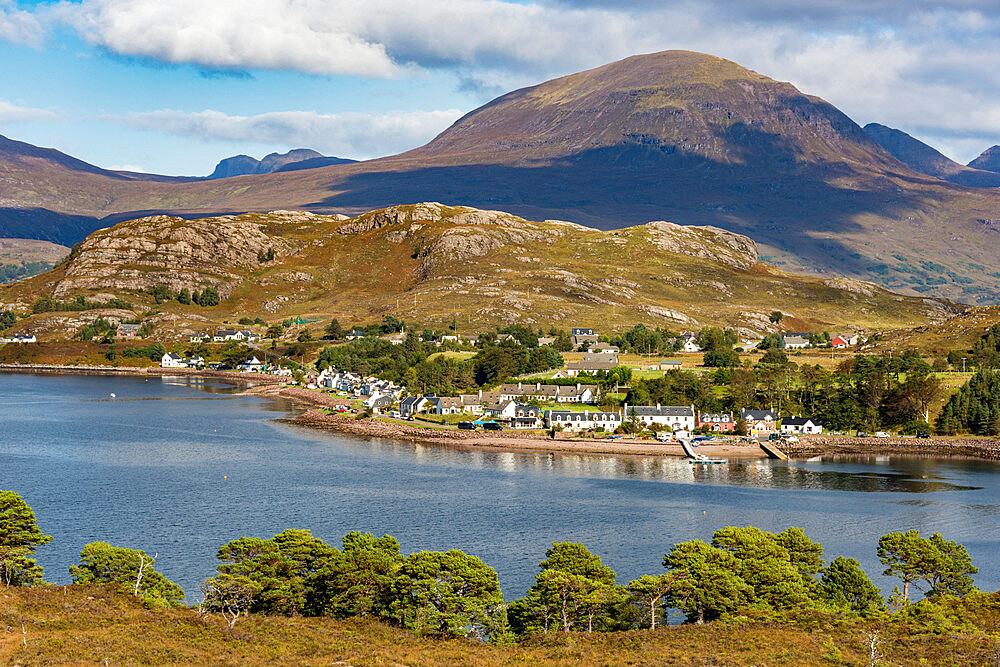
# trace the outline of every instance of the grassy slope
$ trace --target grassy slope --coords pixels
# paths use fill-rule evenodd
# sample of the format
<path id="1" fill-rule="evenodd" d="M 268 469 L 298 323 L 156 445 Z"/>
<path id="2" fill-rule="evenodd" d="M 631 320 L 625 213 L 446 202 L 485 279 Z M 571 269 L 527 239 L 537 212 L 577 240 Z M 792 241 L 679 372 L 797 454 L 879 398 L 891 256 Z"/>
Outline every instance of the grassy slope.
<path id="1" fill-rule="evenodd" d="M 96 664 L 331 665 L 581 665 L 869 665 L 864 637 L 871 628 L 857 622 L 802 614 L 795 627 L 775 622 L 753 621 L 591 635 L 581 634 L 540 636 L 511 647 L 494 647 L 463 640 L 444 641 L 417 637 L 409 632 L 374 621 L 252 617 L 240 621 L 231 633 L 217 616 L 200 620 L 192 610 L 146 610 L 114 587 L 72 586 L 29 590 L 0 589 L 0 662 L 25 666 L 56 664 Z M 882 629 L 884 665 L 995 665 L 996 640 L 988 635 L 1000 620 L 995 596 L 990 596 L 967 616 L 969 626 L 962 632 L 928 633 L 896 624 Z"/>
<path id="2" fill-rule="evenodd" d="M 0 264 L 18 263 L 36 261 L 57 262 L 69 254 L 70 249 L 64 246 L 44 241 L 24 239 L 0 239 Z"/>
<path id="3" fill-rule="evenodd" d="M 945 355 L 949 351 L 955 349 L 969 350 L 984 333 L 990 327 L 1000 321 L 1000 306 L 970 308 L 955 316 L 935 324 L 930 324 L 885 332 L 879 341 L 870 345 L 873 350 L 885 351 L 890 350 L 897 351 L 909 348 L 916 348 L 929 355 Z"/>
<path id="4" fill-rule="evenodd" d="M 548 223 L 529 223 L 533 229 L 562 234 L 552 242 L 506 242 L 480 256 L 462 257 L 443 251 L 429 251 L 435 262 L 421 273 L 423 251 L 452 231 L 504 235 L 503 225 L 456 225 L 447 217 L 461 210 L 446 208 L 444 219 L 393 225 L 351 236 L 336 233 L 342 222 L 321 216 L 298 224 L 280 216 L 250 214 L 237 218 L 240 224 L 261 224 L 270 238 L 299 247 L 298 251 L 251 271 L 240 269 L 241 281 L 232 287 L 232 297 L 213 309 L 181 305 L 173 301 L 162 304 L 158 336 L 179 338 L 242 315 L 262 316 L 271 321 L 293 316 L 325 319 L 335 315 L 343 324 L 376 321 L 386 314 L 441 327 L 457 318 L 460 333 L 475 333 L 489 326 L 518 322 L 544 327 L 594 326 L 603 332 L 642 323 L 678 330 L 710 325 L 749 327 L 762 331 L 772 310 L 787 312 L 784 328 L 818 331 L 852 330 L 923 325 L 944 314 L 940 304 L 873 289 L 870 296 L 833 287 L 816 278 L 792 275 L 759 263 L 745 270 L 709 259 L 667 252 L 656 247 L 645 225 L 612 232 Z M 63 280 L 67 269 L 63 264 L 51 272 L 0 291 L 0 302 L 28 304 Z M 136 304 L 139 312 L 153 305 L 147 296 L 124 290 L 100 289 L 101 293 L 113 292 Z M 130 222 L 95 234 L 126 233 Z M 677 311 L 691 320 L 678 320 L 658 309 Z M 288 278 L 297 272 L 308 274 L 307 280 Z M 164 225 L 185 225 L 175 218 Z M 400 242 L 399 235 L 409 230 L 410 236 Z M 121 266 L 106 266 L 110 274 Z"/>

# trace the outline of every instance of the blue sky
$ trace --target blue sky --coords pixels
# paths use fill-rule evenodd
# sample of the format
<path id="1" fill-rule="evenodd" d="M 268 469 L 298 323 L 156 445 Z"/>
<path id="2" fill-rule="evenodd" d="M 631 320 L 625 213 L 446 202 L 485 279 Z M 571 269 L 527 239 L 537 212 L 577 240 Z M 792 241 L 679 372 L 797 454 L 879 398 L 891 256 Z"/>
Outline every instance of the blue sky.
<path id="1" fill-rule="evenodd" d="M 879 122 L 908 131 L 964 163 L 1000 139 L 1000 3 L 977 0 L 920 1 L 856 0 L 687 2 L 603 0 L 421 0 L 83 0 L 56 2 L 0 1 L 0 135 L 58 149 L 101 166 L 176 174 L 207 175 L 220 158 L 243 152 L 259 158 L 268 152 L 306 146 L 331 155 L 364 159 L 398 152 L 423 144 L 462 114 L 505 91 L 643 52 L 683 47 L 722 56 L 826 98 L 861 123 Z"/>

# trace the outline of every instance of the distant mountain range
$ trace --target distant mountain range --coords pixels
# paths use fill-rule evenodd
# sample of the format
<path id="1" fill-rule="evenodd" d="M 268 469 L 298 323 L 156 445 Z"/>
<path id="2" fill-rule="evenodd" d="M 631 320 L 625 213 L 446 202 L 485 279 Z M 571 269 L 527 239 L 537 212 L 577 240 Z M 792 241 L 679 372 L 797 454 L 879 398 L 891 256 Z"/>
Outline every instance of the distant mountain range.
<path id="1" fill-rule="evenodd" d="M 215 179 L 246 175 L 271 173 L 281 171 L 289 171 L 352 163 L 356 160 L 325 156 L 318 152 L 310 149 L 293 149 L 283 154 L 271 153 L 259 161 L 247 155 L 238 155 L 221 160 L 208 178 Z"/>
<path id="2" fill-rule="evenodd" d="M 830 103 L 723 59 L 691 52 L 672 51 L 638 56 L 508 93 L 467 114 L 425 146 L 387 158 L 301 170 L 184 182 L 165 182 L 73 169 L 37 155 L 11 160 L 0 151 L 0 236 L 32 235 L 69 244 L 80 239 L 83 231 L 152 212 L 167 212 L 191 218 L 221 213 L 291 209 L 352 214 L 392 204 L 432 201 L 504 210 L 533 220 L 564 219 L 607 230 L 655 220 L 720 227 L 755 239 L 765 261 L 787 270 L 872 280 L 892 289 L 968 301 L 1000 301 L 1000 191 L 944 181 L 905 163 Z"/>
<path id="3" fill-rule="evenodd" d="M 877 143 L 902 162 L 915 170 L 950 182 L 973 187 L 1000 187 L 1000 174 L 993 170 L 986 170 L 973 167 L 975 160 L 968 166 L 962 165 L 948 158 L 932 147 L 899 130 L 875 123 L 870 123 L 864 127 L 865 132 Z"/>

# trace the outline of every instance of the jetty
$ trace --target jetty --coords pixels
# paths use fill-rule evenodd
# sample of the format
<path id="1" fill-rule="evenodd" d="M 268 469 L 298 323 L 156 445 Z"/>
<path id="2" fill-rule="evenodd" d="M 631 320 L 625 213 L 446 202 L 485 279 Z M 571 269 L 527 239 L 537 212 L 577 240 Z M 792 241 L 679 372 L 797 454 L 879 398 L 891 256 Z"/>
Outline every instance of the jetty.
<path id="1" fill-rule="evenodd" d="M 759 443 L 761 449 L 767 454 L 769 458 L 788 461 L 788 456 L 778 448 L 773 441 L 762 441 Z"/>

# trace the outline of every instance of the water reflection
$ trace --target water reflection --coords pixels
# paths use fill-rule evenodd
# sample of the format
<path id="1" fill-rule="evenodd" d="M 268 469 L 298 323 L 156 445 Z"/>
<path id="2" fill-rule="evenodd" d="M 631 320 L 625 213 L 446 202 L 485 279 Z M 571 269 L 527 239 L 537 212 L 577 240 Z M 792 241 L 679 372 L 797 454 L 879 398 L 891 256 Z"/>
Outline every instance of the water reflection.
<path id="1" fill-rule="evenodd" d="M 444 463 L 482 469 L 592 478 L 628 478 L 646 481 L 710 484 L 775 489 L 821 490 L 827 491 L 928 493 L 950 491 L 973 491 L 982 487 L 950 481 L 941 470 L 941 461 L 886 458 L 877 462 L 869 457 L 784 462 L 765 459 L 732 459 L 725 465 L 696 465 L 678 457 L 620 457 L 602 454 L 477 452 L 395 440 L 350 438 L 350 446 L 380 457 L 407 458 L 426 463 Z M 283 428 L 295 433 L 296 437 L 326 440 L 338 447 L 344 447 L 344 437 L 337 435 L 321 436 L 308 429 L 284 425 Z"/>

